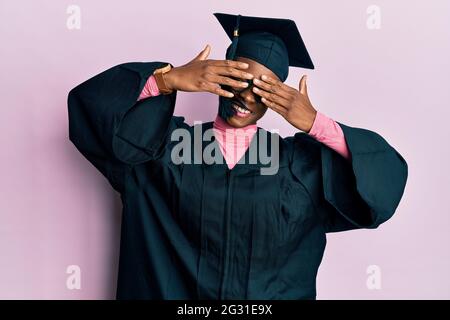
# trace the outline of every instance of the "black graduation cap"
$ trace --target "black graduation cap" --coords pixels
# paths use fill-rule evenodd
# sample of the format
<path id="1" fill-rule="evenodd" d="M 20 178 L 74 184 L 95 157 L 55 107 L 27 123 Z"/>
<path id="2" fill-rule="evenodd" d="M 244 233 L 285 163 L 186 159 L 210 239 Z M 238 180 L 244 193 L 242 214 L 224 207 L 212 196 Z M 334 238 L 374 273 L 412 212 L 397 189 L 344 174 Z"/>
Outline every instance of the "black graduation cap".
<path id="1" fill-rule="evenodd" d="M 289 19 L 272 18 L 245 16 L 220 13 L 213 13 L 218 20 L 232 42 L 227 50 L 226 58 L 232 60 L 239 56 L 248 58 L 256 61 L 264 65 L 272 71 L 284 82 L 288 75 L 289 66 L 301 67 L 310 69 L 314 69 L 313 63 L 305 46 L 295 22 Z"/>

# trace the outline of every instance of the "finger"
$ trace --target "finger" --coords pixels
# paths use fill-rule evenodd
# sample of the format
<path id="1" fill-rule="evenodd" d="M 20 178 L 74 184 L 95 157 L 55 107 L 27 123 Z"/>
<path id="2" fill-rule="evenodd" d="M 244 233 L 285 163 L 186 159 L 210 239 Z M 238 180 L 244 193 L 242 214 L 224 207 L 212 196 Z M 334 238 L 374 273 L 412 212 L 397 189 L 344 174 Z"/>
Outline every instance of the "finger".
<path id="1" fill-rule="evenodd" d="M 256 94 L 260 96 L 265 99 L 275 103 L 286 109 L 289 107 L 289 100 L 286 99 L 278 95 L 273 93 L 267 92 L 256 87 L 253 87 L 252 91 Z"/>
<path id="2" fill-rule="evenodd" d="M 307 81 L 307 75 L 303 75 L 300 81 L 299 87 L 300 93 L 307 96 L 308 95 L 307 90 L 306 79 Z"/>
<path id="3" fill-rule="evenodd" d="M 233 67 L 227 66 L 213 66 L 212 68 L 213 72 L 217 74 L 222 75 L 233 77 L 241 79 L 252 79 L 254 76 L 250 73 L 241 70 Z"/>
<path id="4" fill-rule="evenodd" d="M 220 85 L 212 83 L 204 83 L 202 86 L 203 91 L 208 92 L 221 96 L 225 97 L 230 98 L 234 97 L 234 94 L 228 91 L 221 88 Z"/>
<path id="5" fill-rule="evenodd" d="M 286 114 L 286 109 L 280 105 L 272 101 L 268 100 L 264 98 L 262 98 L 262 102 L 268 107 L 278 113 L 284 117 Z"/>
<path id="6" fill-rule="evenodd" d="M 238 88 L 244 88 L 248 87 L 248 83 L 243 81 L 239 81 L 239 79 L 235 79 L 214 74 L 209 74 L 207 77 L 208 81 L 210 81 L 216 83 Z"/>
<path id="7" fill-rule="evenodd" d="M 211 48 L 208 43 L 205 48 L 191 61 L 195 61 L 206 60 L 206 59 L 209 55 L 211 50 Z"/>
<path id="8" fill-rule="evenodd" d="M 200 59 L 201 60 L 206 60 L 208 57 L 210 53 L 211 49 L 210 45 L 208 43 L 206 47 L 201 54 Z"/>
<path id="9" fill-rule="evenodd" d="M 213 66 L 224 67 L 229 67 L 241 69 L 246 69 L 250 66 L 247 63 L 238 61 L 230 60 L 210 60 L 210 62 Z"/>
<path id="10" fill-rule="evenodd" d="M 278 95 L 286 99 L 291 99 L 292 97 L 292 93 L 287 91 L 282 87 L 277 84 L 276 85 L 267 83 L 267 82 L 260 80 L 255 78 L 253 81 L 254 84 L 265 91 L 273 93 Z"/>
<path id="11" fill-rule="evenodd" d="M 261 78 L 261 80 L 268 83 L 269 84 L 274 85 L 279 87 L 283 90 L 292 94 L 296 94 L 295 93 L 297 90 L 285 84 L 279 80 L 273 78 L 266 75 L 262 75 Z"/>

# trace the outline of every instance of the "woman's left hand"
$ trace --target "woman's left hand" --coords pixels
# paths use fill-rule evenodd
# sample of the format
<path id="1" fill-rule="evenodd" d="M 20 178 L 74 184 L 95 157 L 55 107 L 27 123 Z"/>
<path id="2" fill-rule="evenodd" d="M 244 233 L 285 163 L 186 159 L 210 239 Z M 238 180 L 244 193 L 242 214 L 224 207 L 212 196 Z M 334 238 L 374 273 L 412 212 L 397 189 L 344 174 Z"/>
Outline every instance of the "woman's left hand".
<path id="1" fill-rule="evenodd" d="M 306 82 L 306 74 L 302 77 L 299 83 L 299 90 L 291 87 L 276 79 L 264 75 L 259 79 L 253 79 L 254 86 L 252 90 L 256 94 L 262 97 L 262 101 L 266 106 L 275 111 L 285 118 L 288 122 L 298 129 L 305 132 L 309 132 L 314 122 L 317 112 L 310 102 L 307 91 Z"/>

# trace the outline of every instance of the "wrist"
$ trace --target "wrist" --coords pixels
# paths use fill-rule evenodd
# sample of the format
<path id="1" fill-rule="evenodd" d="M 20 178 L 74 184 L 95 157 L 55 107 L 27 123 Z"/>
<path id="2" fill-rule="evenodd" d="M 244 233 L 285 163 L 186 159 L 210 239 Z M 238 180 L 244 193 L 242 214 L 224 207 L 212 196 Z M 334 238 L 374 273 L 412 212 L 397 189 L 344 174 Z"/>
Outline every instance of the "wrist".
<path id="1" fill-rule="evenodd" d="M 301 118 L 296 121 L 296 123 L 295 127 L 296 127 L 304 132 L 309 134 L 313 127 L 317 116 L 317 112 L 314 108 L 313 110 L 307 112 L 301 116 Z"/>
<path id="2" fill-rule="evenodd" d="M 172 69 L 164 74 L 164 80 L 168 89 L 173 90 L 177 90 L 176 87 L 176 77 L 174 71 L 175 68 L 172 68 Z"/>
<path id="3" fill-rule="evenodd" d="M 315 120 L 317 116 L 317 112 L 314 108 L 310 114 L 308 124 L 305 131 L 308 133 L 310 132 L 312 127 L 313 127 Z"/>
<path id="4" fill-rule="evenodd" d="M 166 75 L 170 72 L 173 67 L 171 64 L 167 64 L 166 66 L 156 69 L 153 71 L 153 75 L 155 79 L 157 87 L 160 93 L 164 95 L 172 94 L 173 90 L 169 86 L 166 81 Z M 169 85 L 172 86 L 172 83 Z"/>

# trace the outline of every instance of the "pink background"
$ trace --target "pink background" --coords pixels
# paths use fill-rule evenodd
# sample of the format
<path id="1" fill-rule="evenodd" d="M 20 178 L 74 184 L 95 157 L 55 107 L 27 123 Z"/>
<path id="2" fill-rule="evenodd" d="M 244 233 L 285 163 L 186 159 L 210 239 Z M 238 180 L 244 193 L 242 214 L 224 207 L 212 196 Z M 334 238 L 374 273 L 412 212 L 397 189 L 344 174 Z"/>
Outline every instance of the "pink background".
<path id="1" fill-rule="evenodd" d="M 450 262 L 449 147 L 450 1 L 371 1 L 239 1 L 180 1 L 164 1 L 165 7 L 153 1 L 114 2 L 110 1 L 24 1 L 0 0 L 0 93 L 2 100 L 0 121 L 0 298 L 7 299 L 102 299 L 115 298 L 121 205 L 119 196 L 99 173 L 76 150 L 68 139 L 66 95 L 72 87 L 110 66 L 129 61 L 167 61 L 177 66 L 190 60 L 208 43 L 212 45 L 211 59 L 222 59 L 229 41 L 211 13 L 218 12 L 290 18 L 296 21 L 317 69 L 308 71 L 310 98 L 317 109 L 343 123 L 375 130 L 391 142 L 408 161 L 410 172 L 405 194 L 394 218 L 377 230 L 364 230 L 328 235 L 328 248 L 318 274 L 318 299 L 450 299 Z M 185 116 L 190 124 L 195 120 L 212 121 L 217 109 L 217 97 L 206 93 L 179 93 L 176 113 Z M 296 130 L 270 110 L 259 125 L 268 129 L 279 128 L 283 136 L 293 134 Z M 66 286 L 66 267 L 77 264 L 81 269 L 81 290 L 69 290 Z M 81 7 L 81 30 L 70 30 L 66 27 L 67 7 L 72 3 Z M 369 30 L 366 25 L 368 5 L 377 4 L 381 10 L 381 30 Z M 378 265 L 381 270 L 381 290 L 369 290 L 366 285 L 368 265 Z M 296 87 L 304 70 L 291 68 L 287 84 Z"/>

